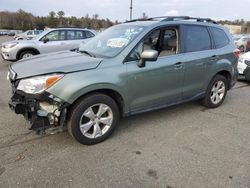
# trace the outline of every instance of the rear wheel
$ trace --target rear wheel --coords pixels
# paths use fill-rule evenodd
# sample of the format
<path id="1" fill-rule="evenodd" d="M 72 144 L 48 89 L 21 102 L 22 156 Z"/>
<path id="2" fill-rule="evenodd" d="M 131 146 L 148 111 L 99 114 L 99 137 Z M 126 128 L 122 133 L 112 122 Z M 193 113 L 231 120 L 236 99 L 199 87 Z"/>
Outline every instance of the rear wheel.
<path id="1" fill-rule="evenodd" d="M 36 53 L 34 51 L 26 50 L 28 51 L 24 51 L 19 55 L 19 59 L 22 59 L 34 56 Z"/>
<path id="2" fill-rule="evenodd" d="M 210 108 L 215 108 L 221 105 L 223 102 L 226 96 L 228 88 L 228 82 L 226 78 L 224 76 L 220 75 L 217 75 L 211 80 L 206 92 L 204 99 L 202 100 L 202 104 L 207 107 Z"/>
<path id="3" fill-rule="evenodd" d="M 118 107 L 116 103 L 113 99 L 106 95 L 102 94 L 93 94 L 83 98 L 73 106 L 67 123 L 68 130 L 71 135 L 78 141 L 83 144 L 89 145 L 96 144 L 103 141 L 109 137 L 114 130 L 116 126 L 119 122 L 119 111 Z"/>

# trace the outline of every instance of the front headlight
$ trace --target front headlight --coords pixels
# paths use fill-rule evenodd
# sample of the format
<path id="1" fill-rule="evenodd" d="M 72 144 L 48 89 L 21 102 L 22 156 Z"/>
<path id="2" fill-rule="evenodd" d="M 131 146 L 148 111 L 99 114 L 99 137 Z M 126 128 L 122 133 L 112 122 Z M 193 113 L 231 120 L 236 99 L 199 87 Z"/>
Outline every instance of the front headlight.
<path id="1" fill-rule="evenodd" d="M 24 93 L 32 94 L 36 94 L 40 93 L 44 91 L 50 87 L 62 78 L 64 76 L 61 74 L 52 74 L 54 75 L 49 75 L 33 77 L 32 78 L 24 79 L 20 80 L 19 84 L 18 85 L 17 90 L 20 90 L 26 92 Z"/>
<path id="2" fill-rule="evenodd" d="M 11 48 L 15 47 L 18 43 L 19 42 L 13 42 L 5 44 L 2 46 L 5 48 Z"/>

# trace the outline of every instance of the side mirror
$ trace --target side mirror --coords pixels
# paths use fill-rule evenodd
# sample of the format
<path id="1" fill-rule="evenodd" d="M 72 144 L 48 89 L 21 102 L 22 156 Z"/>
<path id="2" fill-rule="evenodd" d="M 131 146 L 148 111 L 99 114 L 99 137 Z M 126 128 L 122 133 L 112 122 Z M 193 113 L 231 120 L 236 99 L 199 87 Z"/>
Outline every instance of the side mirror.
<path id="1" fill-rule="evenodd" d="M 146 50 L 142 52 L 140 61 L 136 64 L 140 67 L 145 67 L 145 62 L 148 61 L 156 61 L 158 57 L 158 51 L 154 50 Z"/>
<path id="2" fill-rule="evenodd" d="M 43 40 L 44 43 L 47 43 L 49 40 L 46 36 Z"/>

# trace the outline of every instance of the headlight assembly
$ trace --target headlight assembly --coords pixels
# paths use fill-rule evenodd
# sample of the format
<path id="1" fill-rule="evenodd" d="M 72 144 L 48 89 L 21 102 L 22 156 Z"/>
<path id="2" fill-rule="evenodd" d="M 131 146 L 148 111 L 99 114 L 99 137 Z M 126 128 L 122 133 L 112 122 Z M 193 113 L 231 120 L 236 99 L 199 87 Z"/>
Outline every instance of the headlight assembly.
<path id="1" fill-rule="evenodd" d="M 18 43 L 19 42 L 13 42 L 5 44 L 2 46 L 5 48 L 11 48 L 15 47 Z"/>
<path id="2" fill-rule="evenodd" d="M 31 94 L 37 94 L 41 93 L 50 87 L 58 81 L 63 77 L 63 74 L 51 74 L 53 75 L 38 76 L 20 80 L 19 84 L 18 85 L 17 90 L 20 90 L 26 93 Z"/>

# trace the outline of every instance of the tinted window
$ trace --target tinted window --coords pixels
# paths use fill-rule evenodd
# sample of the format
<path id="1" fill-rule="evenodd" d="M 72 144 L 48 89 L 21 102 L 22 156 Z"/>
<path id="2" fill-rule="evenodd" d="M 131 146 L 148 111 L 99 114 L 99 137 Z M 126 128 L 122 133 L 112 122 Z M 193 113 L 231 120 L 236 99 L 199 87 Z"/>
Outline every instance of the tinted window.
<path id="1" fill-rule="evenodd" d="M 32 35 L 32 31 L 30 31 L 26 34 L 28 35 Z"/>
<path id="2" fill-rule="evenodd" d="M 86 38 L 91 38 L 95 36 L 92 32 L 88 31 L 84 31 L 86 35 Z"/>
<path id="3" fill-rule="evenodd" d="M 209 33 L 206 27 L 198 26 L 184 26 L 183 39 L 184 46 L 185 52 L 189 52 L 202 51 L 211 49 L 211 41 Z"/>
<path id="4" fill-rule="evenodd" d="M 84 32 L 80 30 L 71 30 L 67 31 L 67 40 L 74 40 L 85 39 L 86 37 Z"/>
<path id="5" fill-rule="evenodd" d="M 220 48 L 226 46 L 229 42 L 229 40 L 226 34 L 222 29 L 211 27 L 211 31 L 214 39 L 215 45 L 216 48 Z"/>

